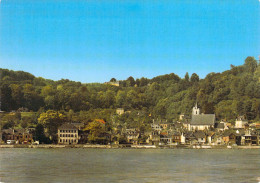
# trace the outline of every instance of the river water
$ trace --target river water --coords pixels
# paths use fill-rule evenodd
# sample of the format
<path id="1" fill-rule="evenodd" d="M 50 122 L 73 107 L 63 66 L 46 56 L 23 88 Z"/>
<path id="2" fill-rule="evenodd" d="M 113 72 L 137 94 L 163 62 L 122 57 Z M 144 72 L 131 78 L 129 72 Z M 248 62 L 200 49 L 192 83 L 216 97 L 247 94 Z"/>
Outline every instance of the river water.
<path id="1" fill-rule="evenodd" d="M 219 149 L 215 150 L 203 149 L 90 149 L 74 148 L 68 149 L 64 148 L 60 149 L 50 149 L 2 148 L 0 151 L 0 182 L 96 182 L 117 182 L 121 183 L 138 182 L 229 182 L 260 182 L 260 150 L 256 149 L 235 150 L 233 149 Z"/>

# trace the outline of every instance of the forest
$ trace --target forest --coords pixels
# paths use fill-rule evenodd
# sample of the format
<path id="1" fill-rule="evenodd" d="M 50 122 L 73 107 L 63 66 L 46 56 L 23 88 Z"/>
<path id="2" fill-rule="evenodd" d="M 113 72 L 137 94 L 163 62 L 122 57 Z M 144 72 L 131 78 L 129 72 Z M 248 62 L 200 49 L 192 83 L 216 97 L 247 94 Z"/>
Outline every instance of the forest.
<path id="1" fill-rule="evenodd" d="M 87 123 L 96 119 L 103 119 L 108 122 L 116 121 L 122 123 L 126 123 L 128 127 L 135 127 L 141 123 L 148 124 L 154 119 L 166 119 L 172 121 L 178 120 L 180 114 L 190 115 L 192 107 L 197 102 L 203 113 L 208 114 L 215 113 L 218 120 L 234 121 L 238 115 L 242 115 L 251 122 L 260 120 L 260 69 L 259 62 L 253 57 L 247 57 L 242 65 L 238 66 L 230 65 L 230 69 L 220 73 L 209 73 L 206 77 L 202 79 L 195 73 L 190 74 L 188 73 L 182 78 L 173 73 L 158 76 L 150 79 L 144 77 L 135 79 L 131 76 L 124 80 L 119 80 L 119 86 L 114 86 L 108 83 L 84 83 L 63 79 L 56 81 L 35 76 L 29 73 L 22 71 L 14 71 L 6 69 L 0 69 L 1 110 L 8 112 L 14 111 L 19 112 L 31 112 L 33 115 L 28 116 L 17 113 L 15 118 L 7 115 L 2 115 L 1 120 L 2 127 L 6 128 L 14 126 L 25 126 L 37 124 L 41 114 L 53 111 L 62 114 L 67 118 L 63 120 Z M 120 116 L 114 115 L 117 108 L 122 108 L 128 112 Z M 116 82 L 117 78 L 112 78 L 109 82 Z"/>

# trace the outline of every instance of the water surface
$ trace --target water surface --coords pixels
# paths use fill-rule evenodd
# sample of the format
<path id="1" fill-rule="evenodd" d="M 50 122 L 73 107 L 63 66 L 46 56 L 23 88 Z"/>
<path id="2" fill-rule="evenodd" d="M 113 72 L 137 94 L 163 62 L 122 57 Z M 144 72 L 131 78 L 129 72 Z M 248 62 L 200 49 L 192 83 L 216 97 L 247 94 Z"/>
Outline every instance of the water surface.
<path id="1" fill-rule="evenodd" d="M 0 182 L 97 182 L 118 182 L 122 183 L 129 182 L 260 182 L 260 150 L 256 149 L 235 150 L 227 149 L 220 149 L 216 150 L 202 149 L 84 149 L 80 148 L 64 149 L 40 149 L 14 148 L 8 149 L 2 148 L 0 151 Z"/>

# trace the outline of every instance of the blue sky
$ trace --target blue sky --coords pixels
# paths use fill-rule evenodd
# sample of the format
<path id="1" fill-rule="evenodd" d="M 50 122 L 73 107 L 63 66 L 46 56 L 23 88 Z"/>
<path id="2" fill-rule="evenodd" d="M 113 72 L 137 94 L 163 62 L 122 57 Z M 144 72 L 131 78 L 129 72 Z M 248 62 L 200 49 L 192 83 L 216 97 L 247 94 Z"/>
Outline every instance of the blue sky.
<path id="1" fill-rule="evenodd" d="M 241 65 L 247 56 L 253 56 L 257 58 L 260 53 L 260 2 L 256 0 L 230 0 L 226 1 L 196 0 L 171 0 L 167 1 L 161 0 L 142 1 L 138 0 L 69 0 L 2 0 L 0 4 L 0 67 L 15 70 L 22 70 L 44 78 L 58 80 L 62 78 L 84 82 L 104 82 L 109 80 L 113 77 L 120 80 L 131 76 L 135 78 L 146 77 L 151 78 L 161 74 L 176 73 L 182 78 L 188 71 L 190 75 L 195 72 L 202 78 L 211 72 L 221 72 L 230 68 L 230 64 Z"/>

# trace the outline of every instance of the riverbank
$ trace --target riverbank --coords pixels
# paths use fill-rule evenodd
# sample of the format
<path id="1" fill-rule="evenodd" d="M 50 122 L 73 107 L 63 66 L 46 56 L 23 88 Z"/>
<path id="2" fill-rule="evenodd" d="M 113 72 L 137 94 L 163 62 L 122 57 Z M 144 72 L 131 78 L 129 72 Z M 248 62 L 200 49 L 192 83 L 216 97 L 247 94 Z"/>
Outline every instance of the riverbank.
<path id="1" fill-rule="evenodd" d="M 2 144 L 1 146 L 0 144 L 0 148 L 89 148 L 108 149 L 120 149 L 124 148 L 133 149 L 260 149 L 260 146 L 232 146 L 220 145 L 216 146 L 206 145 L 166 145 L 162 146 L 148 145 L 130 145 L 126 144 L 118 145 L 103 145 L 87 144 L 67 145 L 47 144 L 34 145 L 22 144 L 9 145 L 7 144 Z"/>

